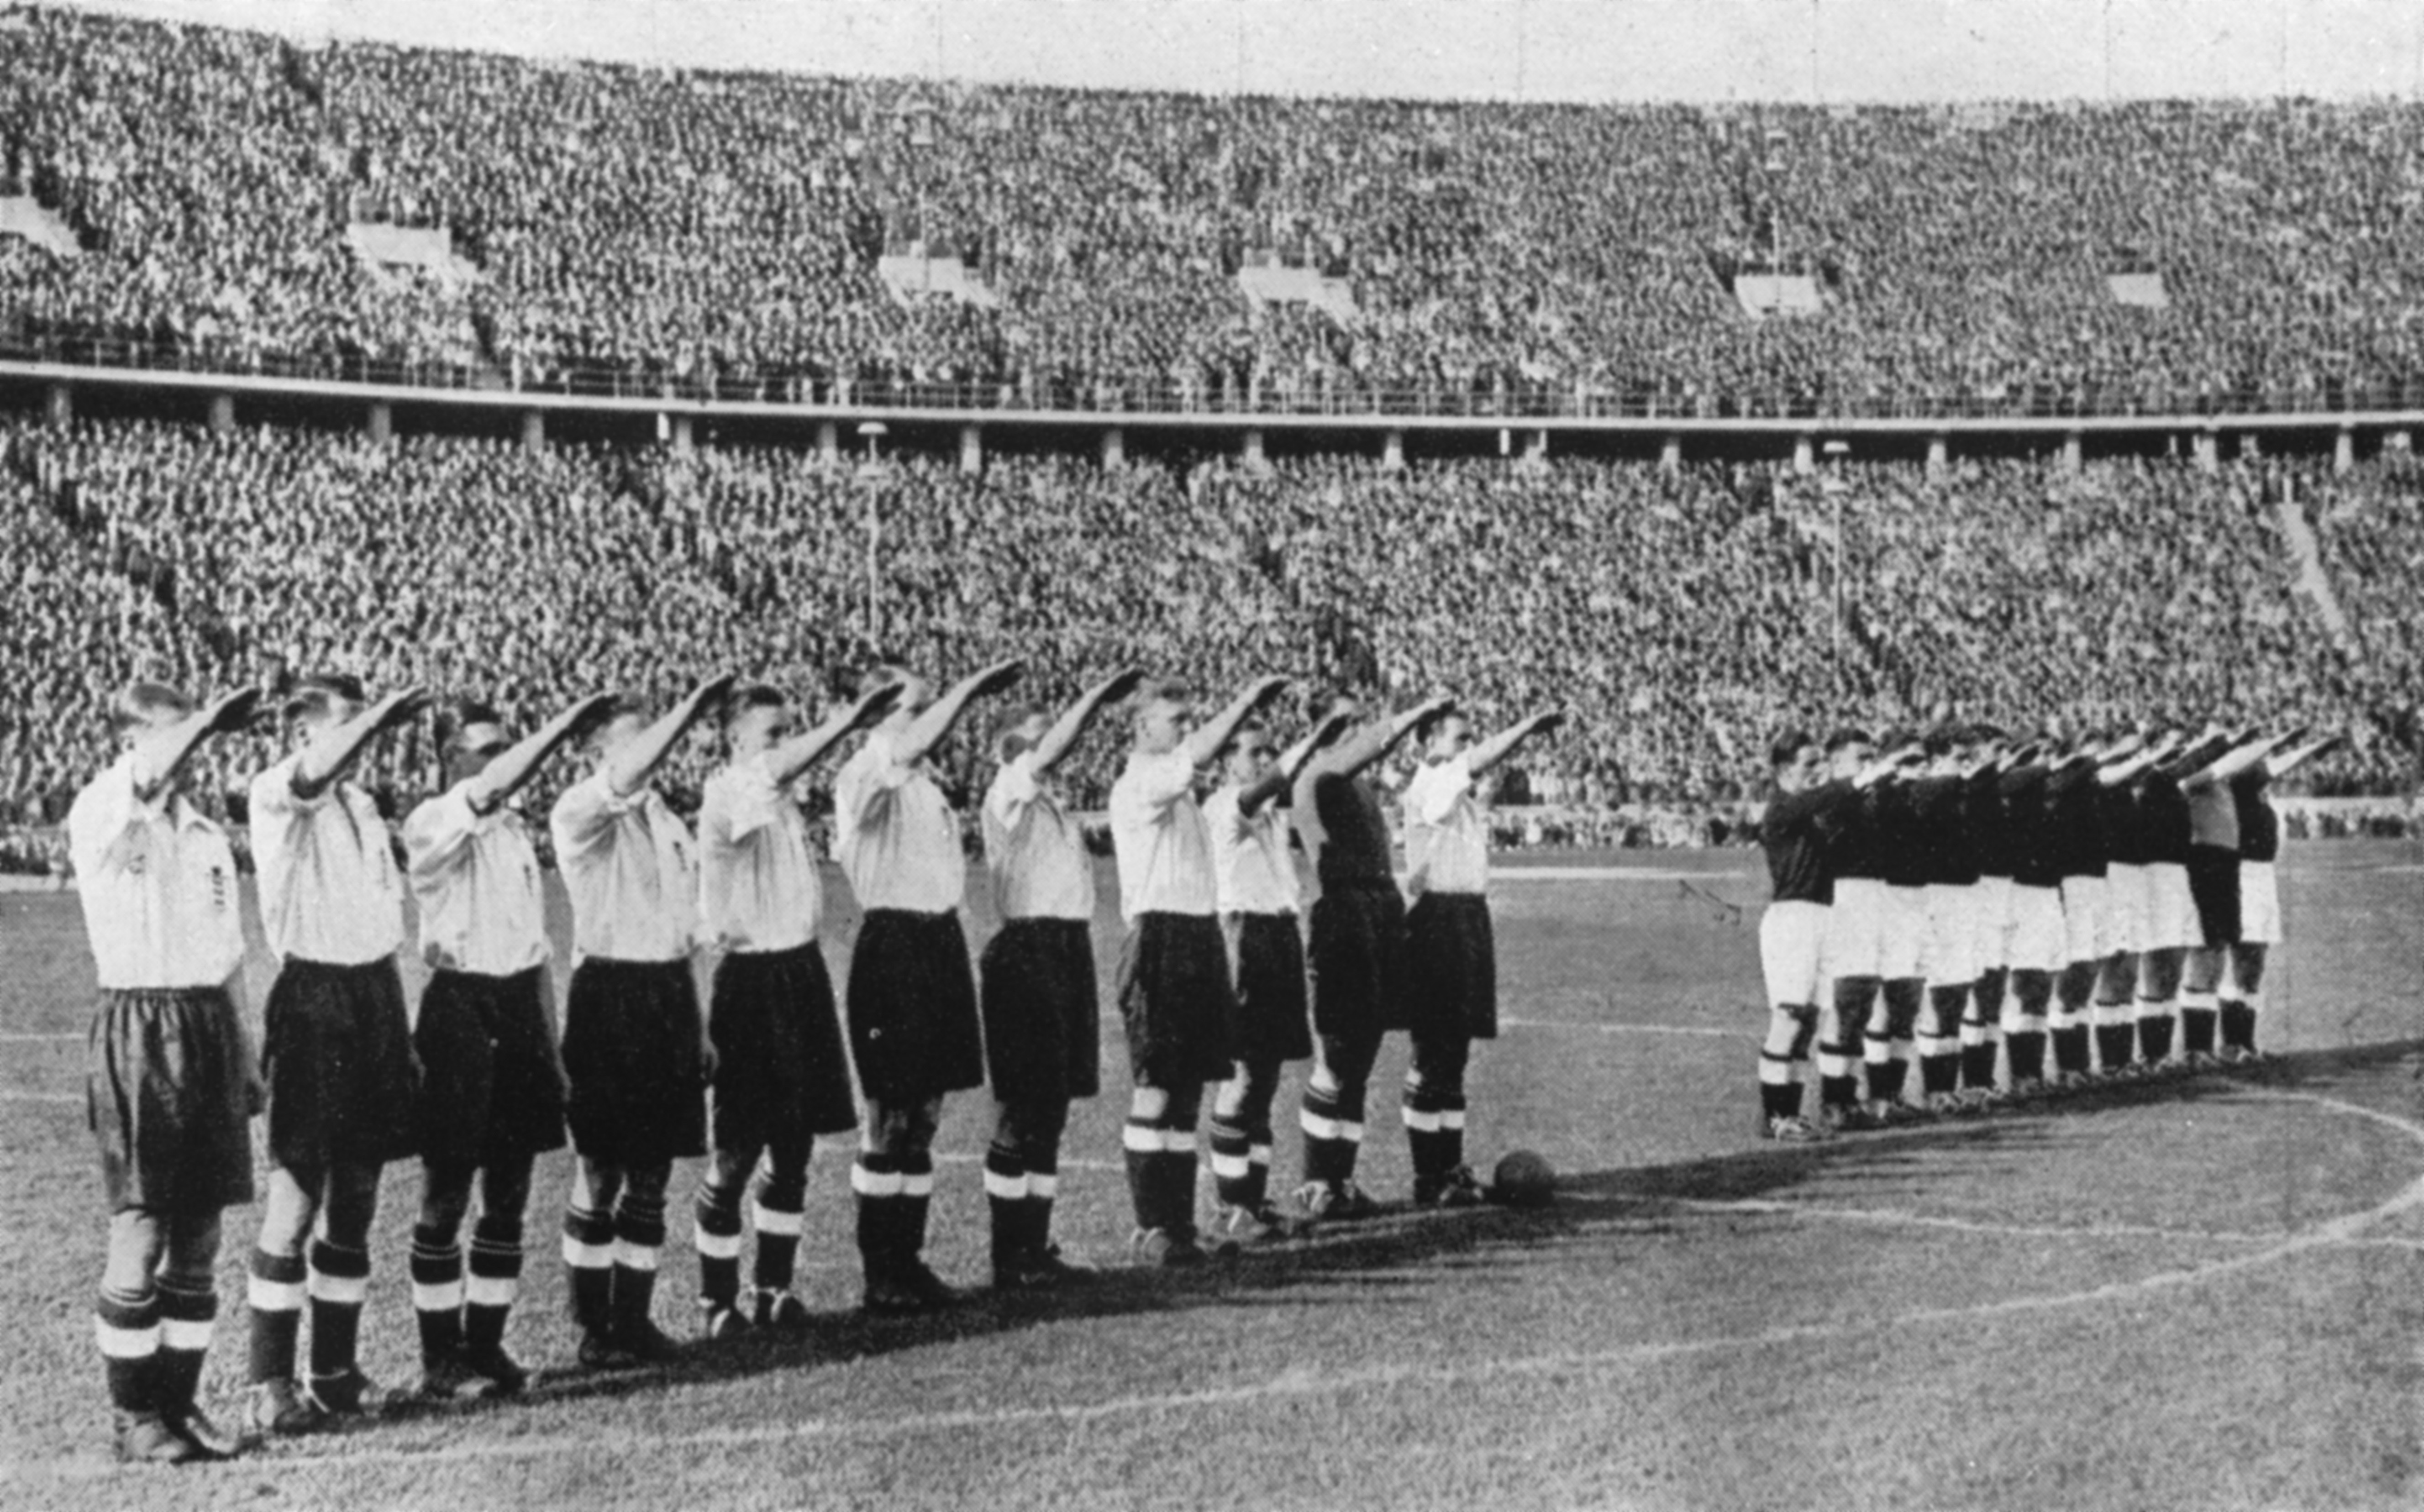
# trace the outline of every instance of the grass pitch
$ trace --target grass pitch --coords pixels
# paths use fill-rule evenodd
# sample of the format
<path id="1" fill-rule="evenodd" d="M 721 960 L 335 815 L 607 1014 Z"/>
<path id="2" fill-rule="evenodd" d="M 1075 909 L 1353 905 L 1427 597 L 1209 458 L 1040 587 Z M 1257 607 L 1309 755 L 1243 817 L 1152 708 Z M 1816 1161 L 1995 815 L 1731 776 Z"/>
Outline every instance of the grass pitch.
<path id="1" fill-rule="evenodd" d="M 1760 991 L 1753 931 L 1764 885 L 1751 853 L 1607 857 L 1620 876 L 1514 875 L 1497 888 L 1505 1033 L 1475 1057 L 1475 1163 L 1527 1146 L 1557 1166 L 1560 1200 L 1546 1211 L 1404 1212 L 1183 1279 L 1119 1270 L 1128 1217 L 1118 1160 L 1125 1064 L 1106 1023 L 1106 1096 L 1077 1109 L 1066 1149 L 1060 1237 L 1108 1277 L 1079 1297 L 980 1301 L 946 1323 L 859 1319 L 843 1140 L 818 1151 L 801 1283 L 818 1320 L 805 1338 L 700 1347 L 667 1371 L 597 1377 L 575 1369 L 553 1241 L 567 1162 L 544 1163 L 513 1347 L 544 1374 L 525 1401 L 398 1417 L 187 1472 L 122 1472 L 108 1462 L 89 1313 L 104 1226 L 80 1092 L 91 971 L 72 898 L 0 894 L 0 1312 L 12 1321 L 0 1385 L 0 1505 L 29 1508 L 873 1506 L 2346 1508 L 2424 1502 L 2424 1124 L 2408 1056 L 2424 1028 L 2416 985 L 2424 848 L 2350 842 L 2291 847 L 2284 880 L 2292 944 L 2277 955 L 2264 1040 L 2288 1057 L 2262 1074 L 2090 1096 L 2045 1111 L 1781 1150 L 1752 1138 Z M 990 1107 L 970 1093 L 947 1115 L 930 1257 L 948 1277 L 982 1281 L 987 1230 L 978 1170 Z M 401 1166 L 386 1184 L 363 1351 L 375 1378 L 407 1385 L 417 1368 L 404 1263 L 419 1173 Z M 1406 1048 L 1394 1039 L 1375 1077 L 1364 1172 L 1379 1196 L 1402 1198 L 1409 1177 L 1395 1109 Z M 220 1334 L 205 1393 L 231 1409 L 242 1377 L 242 1265 L 257 1214 L 230 1212 Z M 688 1332 L 687 1170 L 678 1174 L 659 1320 Z M 825 934 L 838 966 L 857 922 L 845 912 Z M 1297 1141 L 1283 1127 L 1278 1171 L 1294 1176 Z M 1107 909 L 1097 937 L 1108 963 L 1118 927 Z M 271 964 L 255 951 L 255 1005 Z"/>

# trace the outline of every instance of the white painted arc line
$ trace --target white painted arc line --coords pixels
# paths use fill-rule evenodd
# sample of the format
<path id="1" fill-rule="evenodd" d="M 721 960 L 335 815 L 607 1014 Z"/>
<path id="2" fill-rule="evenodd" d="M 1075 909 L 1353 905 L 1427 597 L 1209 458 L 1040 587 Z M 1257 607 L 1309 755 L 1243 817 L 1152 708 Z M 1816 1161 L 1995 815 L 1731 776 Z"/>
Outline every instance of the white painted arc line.
<path id="1" fill-rule="evenodd" d="M 1499 1027 L 1555 1029 L 1609 1034 L 1644 1034 L 1737 1039 L 1747 1044 L 1756 1042 L 1757 1035 L 1751 1029 L 1694 1026 L 1613 1024 L 1592 1024 L 1502 1017 L 1499 1021 Z"/>
<path id="2" fill-rule="evenodd" d="M 2253 1233 L 2213 1231 L 2186 1231 L 2137 1225 L 2030 1225 L 1998 1224 L 1890 1209 L 1836 1208 L 1818 1204 L 1756 1200 L 1728 1202 L 1677 1198 L 1672 1204 L 1694 1211 L 1718 1215 L 1778 1216 L 1844 1222 L 1930 1228 L 1990 1237 L 2033 1237 L 2081 1239 L 2143 1238 L 2232 1244 L 2272 1244 L 2288 1236 L 2281 1233 Z"/>
<path id="3" fill-rule="evenodd" d="M 880 1421 L 831 1418 L 682 1434 L 619 1434 L 614 1449 L 631 1454 L 673 1447 L 734 1447 L 849 1435 L 863 1438 L 1012 1426 L 1031 1423 L 1082 1423 L 1124 1416 L 1237 1406 L 1409 1384 L 1454 1385 L 1480 1378 L 1603 1370 L 1748 1347 L 1821 1342 L 1915 1324 L 1963 1322 L 2049 1312 L 2193 1285 L 2316 1249 L 2359 1241 L 2363 1227 L 2424 1205 L 2424 1174 L 2384 1202 L 2289 1236 L 2263 1249 L 2187 1270 L 2173 1270 L 2068 1294 L 2013 1297 L 1973 1306 L 1918 1310 L 1883 1320 L 1867 1318 L 1785 1327 L 1756 1333 L 1423 1367 L 1386 1365 L 1330 1374 L 1298 1371 L 1239 1386 L 1087 1403 L 930 1414 Z M 594 1456 L 613 1452 L 594 1436 L 563 1436 L 454 1445 L 436 1450 L 382 1449 L 362 1454 L 284 1456 L 266 1462 L 288 1466 L 414 1465 L 538 1458 L 575 1454 Z M 2424 1125 L 2320 1094 L 2272 1093 L 2263 1100 L 2304 1102 L 2376 1122 L 2424 1146 Z"/>

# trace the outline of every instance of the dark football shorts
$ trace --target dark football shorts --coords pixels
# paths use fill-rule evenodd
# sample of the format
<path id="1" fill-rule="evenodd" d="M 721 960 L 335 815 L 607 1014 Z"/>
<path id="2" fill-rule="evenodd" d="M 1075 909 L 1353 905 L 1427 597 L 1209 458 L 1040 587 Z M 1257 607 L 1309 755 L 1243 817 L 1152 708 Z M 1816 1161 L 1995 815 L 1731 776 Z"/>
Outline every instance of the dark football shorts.
<path id="1" fill-rule="evenodd" d="M 527 1157 L 564 1147 L 566 1094 L 544 1003 L 546 979 L 543 967 L 535 967 L 502 977 L 439 969 L 424 989 L 412 1040 L 423 1065 L 421 1154 L 433 1166 L 464 1169 Z"/>
<path id="2" fill-rule="evenodd" d="M 980 960 L 981 1001 L 988 1071 L 994 1094 L 1003 1102 L 1061 1102 L 1094 1096 L 1100 1090 L 1099 1003 L 1090 922 L 1076 919 L 1025 918 L 1009 920 L 985 946 Z"/>
<path id="3" fill-rule="evenodd" d="M 982 1085 L 984 1067 L 975 988 L 964 934 L 956 913 L 926 914 L 879 908 L 865 915 L 853 952 L 847 988 L 851 1046 L 863 1096 L 884 1105 L 908 1104 Z"/>
<path id="4" fill-rule="evenodd" d="M 209 1215 L 253 1200 L 250 1122 L 252 1068 L 246 1065 L 245 1041 L 234 1008 L 223 988 L 104 990 L 88 1035 L 88 1121 L 100 1151 L 105 1193 L 112 1212 L 133 1209 L 170 1215 Z"/>
<path id="5" fill-rule="evenodd" d="M 1392 881 L 1325 883 L 1325 892 L 1312 906 L 1310 951 L 1314 1027 L 1322 1036 L 1351 1043 L 1376 1043 L 1382 1032 L 1408 1027 L 1404 980 L 1407 939 L 1404 900 Z"/>
<path id="6" fill-rule="evenodd" d="M 719 1152 L 768 1148 L 800 1150 L 815 1136 L 842 1133 L 856 1127 L 856 1108 L 830 979 L 821 948 L 814 941 L 788 950 L 726 954 L 714 970 L 709 1016 L 710 1038 L 718 1058 L 713 1078 L 712 1133 Z"/>
<path id="7" fill-rule="evenodd" d="M 362 964 L 336 965 L 294 959 L 284 962 L 272 986 L 264 1010 L 263 1053 L 268 1149 L 275 1165 L 307 1172 L 324 1170 L 330 1162 L 375 1164 L 414 1155 L 420 1144 L 420 1090 L 402 985 L 393 958 Z"/>
<path id="8" fill-rule="evenodd" d="M 1215 916 L 1148 912 L 1134 920 L 1123 945 L 1118 972 L 1118 1003 L 1125 1029 L 1132 1076 L 1139 1086 L 1176 1090 L 1227 1078 L 1232 1069 L 1226 1029 L 1234 1004 L 1225 943 Z"/>
<path id="9" fill-rule="evenodd" d="M 567 1116 L 574 1147 L 583 1158 L 611 1165 L 641 1165 L 702 1154 L 706 1149 L 705 1106 L 700 1015 L 689 961 L 633 962 L 590 957 L 575 967 L 566 1004 L 563 1060 L 568 1082 Z"/>
<path id="10" fill-rule="evenodd" d="M 1411 1032 L 1419 1039 L 1432 1036 L 1492 1039 L 1497 1033 L 1494 944 L 1488 899 L 1481 895 L 1427 893 L 1417 899 L 1407 914 L 1407 984 Z"/>
<path id="11" fill-rule="evenodd" d="M 2191 847 L 2187 867 L 2193 899 L 2197 914 L 2205 946 L 2219 947 L 2239 943 L 2241 935 L 2240 859 L 2236 851 L 2202 845 Z"/>
<path id="12" fill-rule="evenodd" d="M 1308 1058 L 1314 1053 L 1308 1020 L 1305 953 L 1297 915 L 1291 913 L 1237 915 L 1234 993 L 1229 1019 L 1229 1039 L 1234 1057 L 1252 1065 Z"/>

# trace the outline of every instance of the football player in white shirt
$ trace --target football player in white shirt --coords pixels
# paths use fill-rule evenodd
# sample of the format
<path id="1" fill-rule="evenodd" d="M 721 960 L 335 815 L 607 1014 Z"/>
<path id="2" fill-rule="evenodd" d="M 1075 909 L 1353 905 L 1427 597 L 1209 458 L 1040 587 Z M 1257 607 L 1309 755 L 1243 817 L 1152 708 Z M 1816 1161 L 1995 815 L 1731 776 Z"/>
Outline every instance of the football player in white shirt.
<path id="1" fill-rule="evenodd" d="M 708 1021 L 714 1055 L 711 1161 L 695 1197 L 694 1240 L 699 1262 L 702 1330 L 710 1339 L 729 1336 L 748 1327 L 798 1329 L 808 1322 L 805 1306 L 791 1289 L 813 1141 L 855 1128 L 856 1112 L 832 986 L 821 945 L 821 888 L 817 857 L 792 787 L 846 735 L 889 714 L 900 689 L 879 688 L 805 733 L 793 734 L 790 702 L 775 688 L 753 684 L 726 700 L 725 721 L 732 761 L 707 781 L 698 816 L 702 920 L 721 957 L 715 968 Z M 742 1307 L 739 1269 L 742 1193 L 765 1155 L 753 1212 L 756 1244 L 749 1306 Z"/>
<path id="2" fill-rule="evenodd" d="M 1312 1058 L 1304 953 L 1299 914 L 1300 892 L 1284 806 L 1305 762 L 1349 723 L 1341 714 L 1323 723 L 1282 754 L 1267 724 L 1253 719 L 1239 726 L 1220 754 L 1227 781 L 1202 805 L 1212 846 L 1217 903 L 1235 983 L 1228 1027 L 1233 1073 L 1217 1092 L 1208 1132 L 1221 1236 L 1243 1243 L 1300 1236 L 1310 1225 L 1268 1200 L 1268 1176 L 1273 1142 L 1271 1110 L 1284 1064 Z"/>
<path id="3" fill-rule="evenodd" d="M 1017 661 L 1001 661 L 960 681 L 937 699 L 927 680 L 895 665 L 874 669 L 862 680 L 862 695 L 898 685 L 897 704 L 842 768 L 836 780 L 835 850 L 865 914 L 853 948 L 845 993 L 852 1053 L 865 1106 L 859 1157 L 853 1170 L 867 1312 L 908 1315 L 950 1307 L 962 1297 L 922 1261 L 933 1177 L 931 1149 L 946 1094 L 982 1085 L 983 1058 L 973 974 L 959 914 L 967 868 L 958 819 L 931 773 L 927 758 L 975 700 L 1010 687 L 1021 671 Z"/>
<path id="4" fill-rule="evenodd" d="M 175 689 L 136 682 L 113 700 L 112 722 L 125 736 L 126 751 L 75 796 L 66 827 L 101 995 L 87 1046 L 87 1099 L 112 1217 L 95 1314 L 95 1338 L 105 1363 L 118 1456 L 126 1463 L 175 1463 L 229 1457 L 238 1446 L 197 1407 L 197 1390 L 217 1312 L 213 1271 L 219 1252 L 222 1210 L 253 1198 L 248 1121 L 262 1100 L 256 1061 L 230 987 L 240 982 L 244 950 L 233 855 L 223 829 L 195 807 L 184 792 L 191 756 L 207 739 L 245 728 L 258 695 L 248 689 L 198 708 Z"/>
<path id="5" fill-rule="evenodd" d="M 985 795 L 981 815 L 988 874 L 1002 924 L 980 956 L 980 987 L 988 1074 L 997 1105 L 997 1126 L 986 1155 L 984 1181 L 992 1220 L 992 1270 L 997 1290 L 1040 1290 L 1091 1278 L 1091 1273 L 1061 1259 L 1050 1237 L 1060 1145 L 1071 1102 L 1099 1092 L 1099 1014 L 1092 931 L 1095 899 L 1092 865 L 1080 827 L 1057 790 L 1054 774 L 1105 706 L 1126 696 L 1142 675 L 1125 670 L 1092 687 L 1058 716 L 1034 707 L 1011 711 L 996 742 L 1002 765 Z"/>
<path id="6" fill-rule="evenodd" d="M 1417 1206 L 1465 1206 L 1481 1202 L 1484 1191 L 1462 1157 L 1467 1105 L 1464 1083 L 1473 1041 L 1497 1035 L 1494 945 L 1487 897 L 1489 828 L 1475 781 L 1534 736 L 1555 728 L 1565 719 L 1562 710 L 1542 710 L 1476 743 L 1465 715 L 1452 708 L 1437 716 L 1424 734 L 1425 758 L 1404 793 L 1407 888 L 1412 899 L 1407 916 L 1411 1063 L 1401 1107 L 1414 1175 L 1412 1199 Z"/>
<path id="7" fill-rule="evenodd" d="M 561 795 L 550 813 L 550 835 L 573 910 L 575 967 L 566 1000 L 562 1058 L 567 1080 L 567 1122 L 578 1162 L 564 1228 L 564 1254 L 583 1365 L 606 1370 L 667 1359 L 676 1349 L 650 1316 L 664 1225 L 665 1192 L 674 1160 L 706 1153 L 704 1090 L 714 1061 L 697 1001 L 691 957 L 699 941 L 696 867 L 692 834 L 650 785 L 654 772 L 734 678 L 728 674 L 708 679 L 651 724 L 636 705 L 620 699 L 606 711 L 592 741 L 598 767 Z"/>
<path id="8" fill-rule="evenodd" d="M 1195 1220 L 1196 1132 L 1204 1083 L 1227 1078 L 1231 1063 L 1226 1035 L 1233 999 L 1226 948 L 1217 919 L 1217 889 L 1208 832 L 1192 792 L 1195 777 L 1252 711 L 1284 686 L 1285 679 L 1271 676 L 1252 682 L 1209 721 L 1194 724 L 1190 692 L 1183 682 L 1163 679 L 1146 686 L 1133 706 L 1134 748 L 1110 794 L 1110 817 L 1127 931 L 1118 968 L 1118 997 L 1135 1085 L 1124 1141 L 1137 1228 L 1130 1248 L 1143 1264 L 1183 1267 L 1204 1260 Z"/>
<path id="9" fill-rule="evenodd" d="M 565 1085 L 547 966 L 550 953 L 537 857 L 514 799 L 547 761 L 613 702 L 601 693 L 573 705 L 519 742 L 510 741 L 502 717 L 490 705 L 461 699 L 441 708 L 436 730 L 445 790 L 416 806 L 403 827 L 407 876 L 417 905 L 421 954 L 430 970 L 414 1026 L 414 1046 L 423 1066 L 422 1202 L 412 1244 L 411 1272 L 423 1363 L 417 1394 L 428 1400 L 518 1393 L 528 1376 L 502 1342 L 523 1266 L 522 1238 L 534 1158 L 565 1144 Z M 471 1236 L 468 1285 L 461 1233 L 477 1177 L 482 1209 Z"/>
<path id="10" fill-rule="evenodd" d="M 384 1163 L 417 1153 L 419 1073 L 396 958 L 404 935 L 403 886 L 388 825 L 350 772 L 371 743 L 412 720 L 428 702 L 424 689 L 403 688 L 370 705 L 357 678 L 323 674 L 299 680 L 285 708 L 300 749 L 257 776 L 250 787 L 248 818 L 265 938 L 282 963 L 265 1004 L 263 1035 L 269 1182 L 249 1287 L 253 1426 L 267 1435 L 307 1432 L 332 1417 L 375 1411 L 385 1399 L 357 1365 L 359 1328 L 372 1267 L 367 1245 Z M 293 1373 L 306 1297 L 311 1319 L 308 1386 L 298 1393 Z"/>

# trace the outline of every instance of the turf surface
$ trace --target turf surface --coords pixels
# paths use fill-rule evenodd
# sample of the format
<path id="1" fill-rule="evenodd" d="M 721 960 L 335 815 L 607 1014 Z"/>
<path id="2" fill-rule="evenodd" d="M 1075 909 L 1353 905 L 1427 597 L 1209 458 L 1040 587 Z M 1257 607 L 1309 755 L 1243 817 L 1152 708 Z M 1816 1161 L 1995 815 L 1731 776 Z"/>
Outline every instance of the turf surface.
<path id="1" fill-rule="evenodd" d="M 1519 1145 L 1544 1153 L 1562 1174 L 1552 1209 L 1388 1216 L 1184 1280 L 1120 1270 L 1128 1216 L 1118 1166 L 1124 1061 L 1107 1022 L 1106 1093 L 1072 1122 L 1060 1226 L 1064 1244 L 1108 1273 L 1080 1298 L 980 1301 L 945 1323 L 858 1319 L 843 1144 L 818 1152 L 802 1264 L 815 1326 L 804 1339 L 699 1346 L 663 1372 L 598 1377 L 574 1369 L 553 1240 L 566 1163 L 543 1165 L 515 1348 L 545 1374 L 527 1401 L 392 1418 L 205 1470 L 123 1472 L 108 1463 L 89 1311 L 103 1227 L 80 1092 L 90 964 L 72 897 L 0 894 L 0 1307 L 11 1321 L 0 1383 L 0 1504 L 10 1507 L 1391 1506 L 2338 1508 L 2412 1506 L 2424 1498 L 2424 1124 L 2409 1057 L 2424 1027 L 2416 990 L 2424 848 L 2350 842 L 2291 847 L 2284 882 L 2292 943 L 2277 959 L 2264 1039 L 2288 1055 L 2258 1075 L 2089 1096 L 2044 1111 L 1783 1150 L 1753 1138 L 1759 873 L 1749 853 L 1603 857 L 1620 876 L 1572 876 L 1577 858 L 1497 888 L 1505 1035 L 1479 1051 L 1472 1082 L 1476 1164 Z M 969 1094 L 946 1117 L 931 1258 L 954 1280 L 983 1280 L 986 1229 L 978 1169 L 988 1108 Z M 364 1356 L 375 1377 L 407 1385 L 416 1366 L 404 1261 L 418 1171 L 397 1167 L 386 1186 Z M 1408 1174 L 1395 1107 L 1405 1046 L 1393 1040 L 1375 1079 L 1364 1172 L 1382 1198 L 1403 1199 Z M 221 1333 L 205 1391 L 231 1409 L 241 1374 L 243 1264 L 256 1214 L 229 1214 Z M 687 1171 L 681 1172 L 659 1320 L 688 1335 Z M 845 911 L 825 934 L 838 966 L 856 923 Z M 270 966 L 255 952 L 254 1004 Z"/>

